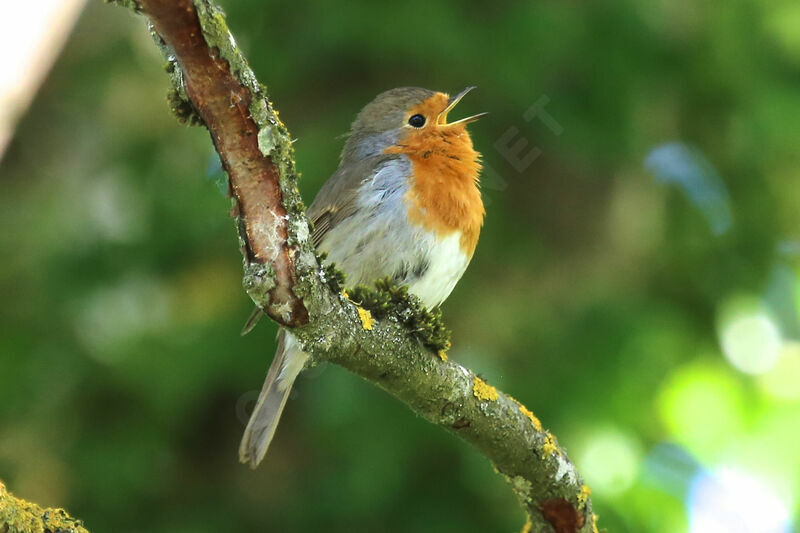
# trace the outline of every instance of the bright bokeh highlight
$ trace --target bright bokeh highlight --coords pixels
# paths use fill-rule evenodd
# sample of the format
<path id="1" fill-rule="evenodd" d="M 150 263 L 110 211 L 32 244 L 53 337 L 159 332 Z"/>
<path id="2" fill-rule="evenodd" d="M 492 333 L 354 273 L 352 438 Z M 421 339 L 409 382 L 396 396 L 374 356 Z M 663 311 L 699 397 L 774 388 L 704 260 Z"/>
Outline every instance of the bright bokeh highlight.
<path id="1" fill-rule="evenodd" d="M 791 533 L 791 515 L 788 506 L 773 493 L 769 485 L 742 471 L 722 466 L 713 475 L 705 472 L 698 474 L 692 482 L 689 497 L 689 512 L 690 518 L 689 533 Z"/>
<path id="2" fill-rule="evenodd" d="M 624 492 L 632 485 L 638 474 L 642 458 L 641 444 L 631 435 L 624 433 L 621 429 L 609 428 L 600 431 L 590 437 L 584 450 L 579 454 L 578 463 L 587 482 L 597 493 L 607 497 L 615 496 Z"/>
<path id="3" fill-rule="evenodd" d="M 800 400 L 800 343 L 796 342 L 790 342 L 783 345 L 777 364 L 769 371 L 760 376 L 759 382 L 764 391 L 770 396 L 777 399 L 795 401 Z"/>
<path id="4" fill-rule="evenodd" d="M 719 450 L 744 430 L 744 414 L 745 402 L 740 384 L 732 373 L 723 366 L 710 364 L 694 363 L 677 369 L 667 380 L 658 401 L 660 416 L 668 431 L 670 436 L 700 458 L 712 459 Z"/>
<path id="5" fill-rule="evenodd" d="M 748 305 L 735 301 L 722 306 L 719 328 L 720 345 L 726 358 L 736 369 L 748 374 L 762 374 L 773 368 L 777 362 L 781 351 L 782 342 L 780 330 L 768 313 L 757 306 L 748 309 Z"/>

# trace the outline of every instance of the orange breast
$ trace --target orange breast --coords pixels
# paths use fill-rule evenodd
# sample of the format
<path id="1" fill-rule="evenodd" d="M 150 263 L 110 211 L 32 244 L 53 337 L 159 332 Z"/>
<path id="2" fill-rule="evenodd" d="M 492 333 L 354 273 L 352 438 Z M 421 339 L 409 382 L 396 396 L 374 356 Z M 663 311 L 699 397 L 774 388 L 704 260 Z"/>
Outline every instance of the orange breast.
<path id="1" fill-rule="evenodd" d="M 464 124 L 435 126 L 418 130 L 413 130 L 395 146 L 385 149 L 386 153 L 407 154 L 412 164 L 413 175 L 406 198 L 411 222 L 420 225 L 442 237 L 449 235 L 456 231 L 461 231 L 460 248 L 470 258 L 476 247 L 485 212 L 478 186 L 480 168 L 479 153 L 475 151 Z"/>

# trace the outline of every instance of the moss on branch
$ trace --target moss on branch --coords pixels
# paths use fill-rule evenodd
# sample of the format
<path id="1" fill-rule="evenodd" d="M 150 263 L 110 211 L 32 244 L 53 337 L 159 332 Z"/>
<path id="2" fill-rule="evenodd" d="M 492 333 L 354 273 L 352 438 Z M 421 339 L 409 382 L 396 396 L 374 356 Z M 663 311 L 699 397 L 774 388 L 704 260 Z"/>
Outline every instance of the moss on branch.
<path id="1" fill-rule="evenodd" d="M 428 310 L 418 298 L 408 292 L 408 287 L 395 285 L 388 277 L 377 281 L 373 287 L 360 285 L 347 291 L 351 300 L 362 307 L 370 311 L 374 318 L 379 319 L 389 318 L 401 324 L 427 347 L 436 353 L 445 352 L 451 347 L 450 338 L 451 332 L 445 327 L 440 309 Z"/>
<path id="2" fill-rule="evenodd" d="M 16 497 L 7 491 L 4 485 L 0 481 L 0 531 L 4 533 L 88 533 L 80 520 L 70 517 L 64 509 L 54 508 L 43 508 L 38 505 Z"/>

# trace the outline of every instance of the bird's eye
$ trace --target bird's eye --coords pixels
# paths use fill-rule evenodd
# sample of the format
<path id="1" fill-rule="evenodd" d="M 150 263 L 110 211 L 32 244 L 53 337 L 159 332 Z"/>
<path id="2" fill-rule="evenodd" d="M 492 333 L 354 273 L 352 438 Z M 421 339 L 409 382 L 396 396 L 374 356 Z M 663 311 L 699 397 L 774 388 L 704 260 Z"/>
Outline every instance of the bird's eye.
<path id="1" fill-rule="evenodd" d="M 424 126 L 426 121 L 425 117 L 420 114 L 415 114 L 409 118 L 408 123 L 411 126 L 415 128 L 420 128 Z"/>

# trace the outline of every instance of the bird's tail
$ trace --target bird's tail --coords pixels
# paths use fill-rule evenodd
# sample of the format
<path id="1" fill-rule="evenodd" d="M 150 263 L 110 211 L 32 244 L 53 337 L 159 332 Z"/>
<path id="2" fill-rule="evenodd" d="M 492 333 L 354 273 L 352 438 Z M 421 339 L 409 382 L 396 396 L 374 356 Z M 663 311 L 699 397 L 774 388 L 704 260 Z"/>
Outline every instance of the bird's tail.
<path id="1" fill-rule="evenodd" d="M 253 412 L 246 427 L 239 449 L 239 456 L 240 462 L 249 464 L 251 468 L 256 468 L 263 459 L 271 441 L 295 379 L 303 368 L 308 358 L 307 354 L 302 351 L 299 344 L 293 336 L 284 330 L 280 330 L 278 337 L 278 347 Z"/>

